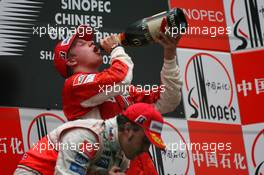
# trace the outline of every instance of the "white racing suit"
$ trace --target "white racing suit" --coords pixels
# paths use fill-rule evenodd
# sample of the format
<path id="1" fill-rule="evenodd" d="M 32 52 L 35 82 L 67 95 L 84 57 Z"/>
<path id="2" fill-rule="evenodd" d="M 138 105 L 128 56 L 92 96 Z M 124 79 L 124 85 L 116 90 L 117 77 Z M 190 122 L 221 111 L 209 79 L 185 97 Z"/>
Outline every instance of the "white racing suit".
<path id="1" fill-rule="evenodd" d="M 129 161 L 121 150 L 120 147 L 117 134 L 118 130 L 117 129 L 116 117 L 105 121 L 92 119 L 82 120 L 78 120 L 66 123 L 54 130 L 26 153 L 23 160 L 19 163 L 18 168 L 15 173 L 15 175 L 21 174 L 26 171 L 36 174 L 50 175 L 51 174 L 62 174 L 64 175 L 69 174 L 73 175 L 98 174 L 107 174 L 113 165 L 119 166 L 123 172 L 128 168 Z M 43 150 L 43 143 L 47 144 L 49 147 Z"/>

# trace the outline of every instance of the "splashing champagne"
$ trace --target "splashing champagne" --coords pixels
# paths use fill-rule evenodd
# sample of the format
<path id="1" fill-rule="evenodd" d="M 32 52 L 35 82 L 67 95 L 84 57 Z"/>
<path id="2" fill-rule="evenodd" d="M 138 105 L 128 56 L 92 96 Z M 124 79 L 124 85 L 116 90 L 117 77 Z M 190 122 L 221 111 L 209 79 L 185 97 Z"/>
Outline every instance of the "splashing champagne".
<path id="1" fill-rule="evenodd" d="M 169 11 L 165 11 L 155 15 L 139 20 L 132 24 L 123 32 L 119 34 L 120 42 L 122 45 L 127 46 L 136 46 L 134 47 L 142 46 L 146 45 L 150 43 L 153 43 L 153 38 L 154 38 L 158 35 L 160 31 L 164 33 L 167 31 L 174 34 L 178 35 L 182 32 L 187 29 L 187 21 L 184 14 L 182 10 L 178 8 L 174 8 L 176 9 L 172 9 Z"/>

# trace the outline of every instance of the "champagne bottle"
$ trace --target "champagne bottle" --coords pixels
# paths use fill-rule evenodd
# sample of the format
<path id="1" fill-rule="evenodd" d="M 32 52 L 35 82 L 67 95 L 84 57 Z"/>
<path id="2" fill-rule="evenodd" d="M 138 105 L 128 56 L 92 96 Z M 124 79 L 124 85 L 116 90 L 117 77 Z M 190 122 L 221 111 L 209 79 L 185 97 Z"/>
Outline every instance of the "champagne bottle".
<path id="1" fill-rule="evenodd" d="M 153 38 L 157 36 L 158 35 L 160 31 L 164 33 L 174 34 L 174 36 L 177 32 L 178 36 L 182 31 L 187 29 L 187 21 L 184 14 L 182 10 L 178 8 L 174 8 L 176 9 L 172 9 L 169 11 L 165 11 L 155 15 L 139 20 L 132 24 L 123 32 L 119 34 L 120 41 L 122 45 L 127 46 L 136 46 L 134 47 L 143 46 L 153 42 Z"/>

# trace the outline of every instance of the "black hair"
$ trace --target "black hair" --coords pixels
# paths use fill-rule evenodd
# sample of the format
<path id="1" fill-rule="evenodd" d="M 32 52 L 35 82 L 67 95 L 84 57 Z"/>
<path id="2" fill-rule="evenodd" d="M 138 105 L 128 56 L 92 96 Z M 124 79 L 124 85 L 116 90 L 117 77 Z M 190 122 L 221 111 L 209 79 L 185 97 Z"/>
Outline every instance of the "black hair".
<path id="1" fill-rule="evenodd" d="M 117 118 L 117 123 L 119 132 L 120 131 L 124 131 L 125 127 L 126 122 L 127 123 L 131 123 L 131 125 L 130 125 L 132 130 L 137 131 L 141 129 L 141 127 L 135 123 L 129 120 L 126 116 L 122 115 L 118 115 Z"/>

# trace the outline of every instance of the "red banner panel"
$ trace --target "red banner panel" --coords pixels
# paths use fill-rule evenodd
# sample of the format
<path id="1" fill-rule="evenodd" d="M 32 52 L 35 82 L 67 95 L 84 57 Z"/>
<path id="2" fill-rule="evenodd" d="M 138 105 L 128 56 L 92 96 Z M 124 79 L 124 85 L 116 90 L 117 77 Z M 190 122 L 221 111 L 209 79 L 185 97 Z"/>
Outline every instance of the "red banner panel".
<path id="1" fill-rule="evenodd" d="M 22 135 L 20 121 L 19 112 L 18 108 L 0 108 L 0 121 L 1 125 L 0 130 L 0 158 L 1 156 L 0 162 L 1 166 L 0 167 L 0 174 L 6 175 L 8 174 L 12 174 L 14 171 L 16 167 L 18 162 L 20 161 L 22 157 L 24 152 L 24 148 Z"/>
<path id="2" fill-rule="evenodd" d="M 234 71 L 235 78 L 239 104 L 241 116 L 241 120 L 242 124 L 260 123 L 264 121 L 264 112 L 263 108 L 264 100 L 264 50 L 258 50 L 254 51 L 236 53 L 232 54 L 233 67 Z"/>
<path id="3" fill-rule="evenodd" d="M 180 43 L 180 47 L 184 47 L 191 48 L 211 50 L 228 51 L 230 50 L 228 35 L 232 34 L 231 28 L 226 25 L 225 14 L 224 6 L 222 1 L 202 0 L 204 1 L 184 0 L 185 1 L 179 0 L 170 0 L 170 8 L 180 8 L 183 10 L 188 22 L 188 28 L 186 31 L 187 34 L 185 35 Z"/>
<path id="4" fill-rule="evenodd" d="M 247 161 L 246 156 L 243 139 L 242 129 L 240 125 L 222 124 L 210 123 L 204 122 L 188 121 L 188 125 L 190 138 L 191 143 L 189 145 L 189 149 L 191 149 L 195 172 L 197 174 L 234 174 L 247 175 L 248 173 Z"/>

